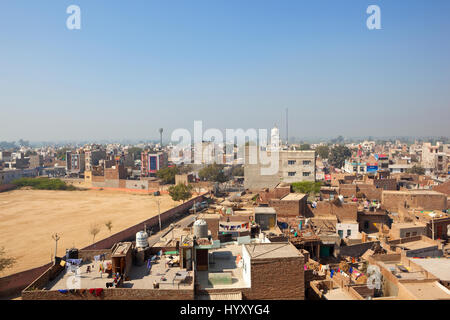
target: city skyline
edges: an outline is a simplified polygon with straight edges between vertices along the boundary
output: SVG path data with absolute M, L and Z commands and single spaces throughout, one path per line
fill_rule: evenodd
M 313 136 L 449 136 L 450 66 L 450 45 L 444 39 L 450 28 L 450 23 L 444 14 L 450 10 L 449 1 L 435 1 L 432 6 L 425 1 L 375 1 L 381 8 L 382 30 L 368 30 L 366 25 L 368 1 L 347 2 L 321 1 L 317 3 L 292 1 L 276 2 L 199 1 L 170 4 L 160 2 L 134 1 L 133 6 L 103 1 L 91 2 L 80 0 L 75 3 L 81 7 L 81 30 L 66 29 L 67 8 L 73 1 L 32 3 L 21 1 L 0 3 L 0 39 L 4 45 L 0 53 L 2 74 L 0 81 L 0 138 L 6 141 L 22 139 L 33 141 L 74 140 L 139 139 L 158 137 L 157 128 L 164 127 L 166 138 L 175 128 L 191 129 L 193 121 L 199 119 L 209 128 L 270 128 L 275 124 L 284 129 L 284 110 L 289 107 L 289 134 L 296 137 Z

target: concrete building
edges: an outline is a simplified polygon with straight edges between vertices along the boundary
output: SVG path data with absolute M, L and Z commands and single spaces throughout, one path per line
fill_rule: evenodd
M 141 176 L 147 177 L 150 176 L 155 176 L 156 172 L 168 166 L 168 157 L 166 152 L 151 153 L 147 151 L 143 151 L 141 154 Z
M 99 165 L 99 161 L 103 159 L 106 159 L 106 151 L 104 150 L 86 150 L 85 153 L 85 170 L 88 171 L 92 171 L 92 167 L 95 166 Z
M 19 169 L 14 169 L 10 170 L 8 169 L 6 170 L 1 170 L 0 173 L 0 184 L 8 184 L 17 179 L 23 178 L 26 177 L 28 178 L 35 177 L 39 174 L 37 169 L 23 169 L 17 170 Z
M 84 174 L 85 168 L 85 154 L 84 150 L 78 150 L 74 152 L 72 151 L 67 151 L 66 154 L 66 171 L 68 175 L 77 175 Z
M 431 143 L 423 143 L 422 150 L 422 167 L 425 168 L 427 174 L 436 173 L 448 173 L 448 166 L 450 154 L 450 145 L 438 142 L 434 147 Z
M 263 175 L 261 169 L 264 168 L 268 168 L 270 165 L 263 165 L 260 160 L 263 156 L 270 160 L 271 151 L 261 150 L 257 150 L 257 163 L 255 164 L 250 163 L 249 150 L 248 145 L 245 149 L 244 180 L 244 188 L 254 190 L 265 188 L 274 188 L 281 182 L 290 183 L 304 181 L 315 181 L 315 151 L 301 151 L 279 150 L 278 169 L 274 175 Z

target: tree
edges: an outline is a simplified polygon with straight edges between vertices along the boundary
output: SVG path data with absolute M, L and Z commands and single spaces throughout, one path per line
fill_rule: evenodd
M 109 220 L 105 222 L 105 225 L 111 234 L 112 225 L 112 222 L 113 221 Z
M 100 228 L 99 226 L 95 224 L 91 224 L 90 228 L 89 229 L 89 234 L 93 236 L 93 244 L 95 241 L 95 236 L 100 232 Z
M 328 159 L 330 151 L 330 149 L 328 145 L 322 145 L 324 146 L 319 146 L 315 149 L 316 153 L 320 156 L 321 159 Z
M 345 146 L 341 145 L 338 145 L 334 147 L 330 150 L 329 160 L 328 158 L 330 164 L 337 168 L 339 168 L 343 167 L 345 160 L 351 157 L 352 153 L 350 149 Z
M 414 165 L 413 167 L 407 170 L 407 173 L 423 175 L 425 174 L 425 170 L 422 166 L 418 165 Z
M 9 268 L 13 266 L 16 262 L 16 259 L 12 257 L 6 257 L 5 255 L 5 251 L 3 247 L 0 247 L 0 272 L 1 272 L 7 268 Z
M 174 184 L 175 182 L 175 175 L 179 173 L 179 171 L 177 167 L 168 167 L 157 171 L 156 176 L 161 179 L 164 184 Z
M 311 148 L 310 144 L 304 143 L 305 144 L 301 144 L 299 148 L 299 150 L 311 150 Z
M 179 183 L 179 184 L 169 187 L 168 192 L 169 190 L 169 194 L 174 201 L 183 201 L 190 199 L 192 196 L 192 185 L 186 185 L 182 183 Z
M 136 147 L 130 147 L 132 148 L 128 148 L 128 153 L 132 155 L 134 160 L 140 159 L 141 158 L 141 154 L 143 150 L 142 148 Z
M 200 179 L 209 181 L 218 182 L 224 182 L 228 180 L 223 171 L 224 166 L 215 163 L 207 166 L 203 168 L 199 171 L 199 175 Z
M 57 159 L 62 160 L 67 160 L 65 159 L 66 157 L 66 152 L 71 150 L 68 148 L 61 148 L 63 149 L 59 149 L 56 154 Z
M 321 184 L 321 182 L 303 181 L 301 182 L 296 182 L 291 184 L 293 191 L 297 193 L 302 193 L 312 195 L 314 195 L 320 192 Z
M 344 142 L 344 137 L 340 135 L 341 136 L 339 136 L 336 138 L 331 140 L 331 143 L 336 144 L 343 144 Z

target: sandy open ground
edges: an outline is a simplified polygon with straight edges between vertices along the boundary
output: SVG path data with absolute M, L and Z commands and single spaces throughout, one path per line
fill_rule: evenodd
M 112 220 L 112 234 L 132 226 L 153 216 L 158 214 L 156 199 L 161 199 L 161 213 L 181 203 L 174 202 L 167 194 L 159 196 L 134 194 L 110 191 L 51 191 L 29 190 L 16 190 L 10 192 L 0 193 L 0 247 L 4 247 L 7 255 L 17 258 L 15 266 L 0 273 L 0 277 L 43 265 L 51 261 L 55 247 L 55 243 L 50 236 L 57 231 L 61 237 L 58 243 L 58 256 L 65 255 L 65 249 L 73 246 L 79 248 L 92 244 L 92 237 L 89 233 L 89 229 L 92 224 L 99 224 L 100 232 L 96 235 L 95 241 L 107 238 L 110 234 L 104 223 L 108 220 Z

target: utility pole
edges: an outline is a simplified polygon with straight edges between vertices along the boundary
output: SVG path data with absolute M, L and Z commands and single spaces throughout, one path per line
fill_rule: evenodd
M 159 226 L 160 232 L 162 229 L 161 222 L 160 213 L 161 215 L 160 210 L 160 200 L 158 200 L 160 199 L 156 200 L 158 205 L 158 212 Z
M 434 219 L 433 216 L 431 220 L 432 222 L 431 226 L 432 224 L 432 240 L 436 240 L 433 238 L 435 238 L 434 233 Z
M 54 259 L 56 265 L 57 249 L 57 244 L 60 239 L 60 236 L 56 233 L 52 235 L 52 239 L 55 240 L 55 252 Z

